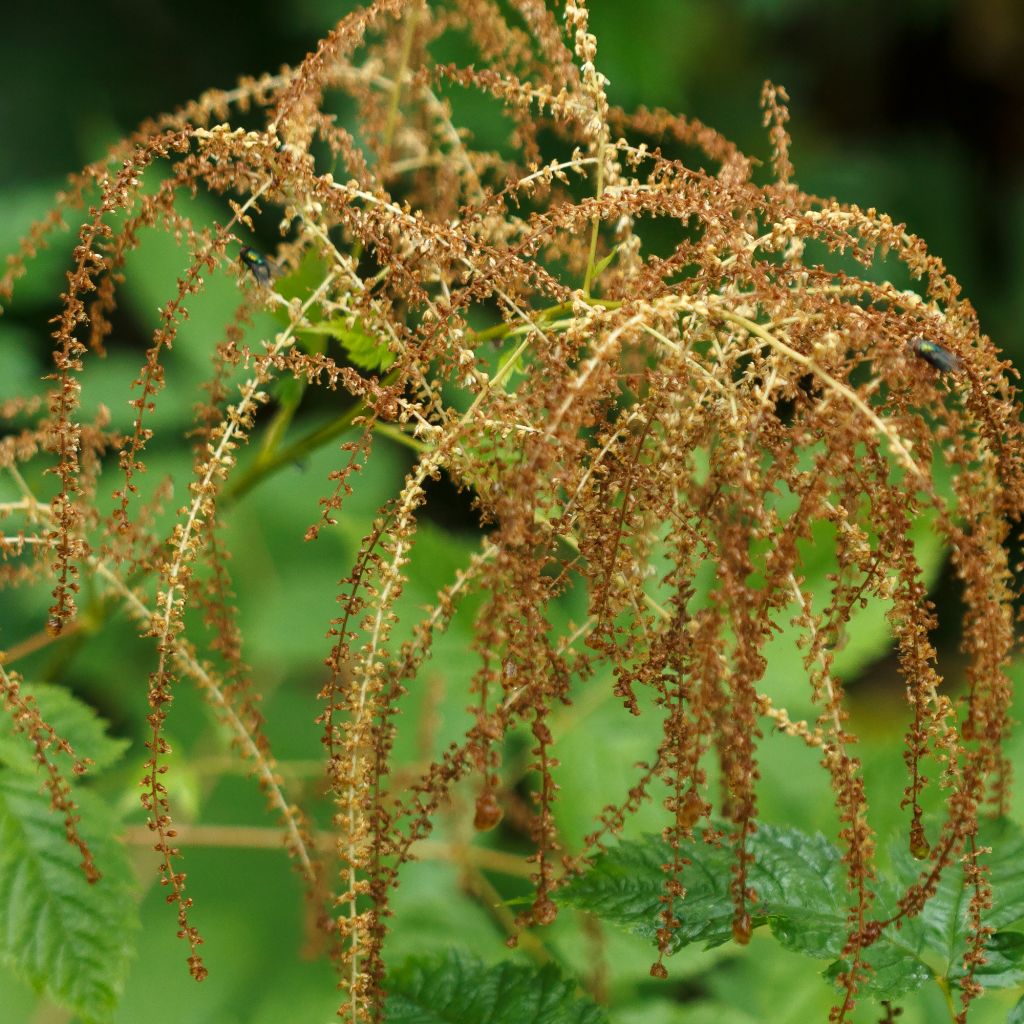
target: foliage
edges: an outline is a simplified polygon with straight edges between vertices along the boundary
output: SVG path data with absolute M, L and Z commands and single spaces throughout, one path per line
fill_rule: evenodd
M 492 969 L 470 956 L 451 953 L 432 961 L 408 961 L 391 977 L 386 1018 L 393 1024 L 567 1024 L 599 1024 L 606 1019 L 596 1006 L 576 997 L 573 983 L 562 980 L 553 966 L 537 969 L 504 964 Z
M 663 982 L 689 943 L 746 945 L 764 921 L 787 950 L 835 961 L 831 1022 L 853 1020 L 858 996 L 900 996 L 934 972 L 958 1021 L 984 989 L 1019 981 L 1018 899 L 996 885 L 1020 840 L 1002 832 L 986 855 L 986 814 L 1009 809 L 1008 733 L 1015 588 L 1006 544 L 1024 500 L 1024 445 L 1008 369 L 940 259 L 887 215 L 807 194 L 794 182 L 785 91 L 766 82 L 761 99 L 772 153 L 768 171 L 715 130 L 682 115 L 610 105 L 585 5 L 567 0 L 558 18 L 540 1 L 375 2 L 341 20 L 300 66 L 216 92 L 149 123 L 71 179 L 53 211 L 30 230 L 0 283 L 3 302 L 66 220 L 77 223 L 45 395 L 30 386 L 1 404 L 0 583 L 25 595 L 0 671 L 7 726 L 0 749 L 9 770 L 39 773 L 46 797 L 13 780 L 4 821 L 13 831 L 0 891 L 24 884 L 35 908 L 74 900 L 66 863 L 81 859 L 82 905 L 129 885 L 111 810 L 77 776 L 115 763 L 121 748 L 71 696 L 75 664 L 93 656 L 109 676 L 140 635 L 147 642 L 146 703 L 116 709 L 143 748 L 141 845 L 150 844 L 193 979 L 206 980 L 217 945 L 199 930 L 204 872 L 182 869 L 187 850 L 259 845 L 263 835 L 194 814 L 256 814 L 218 761 L 219 795 L 204 793 L 204 745 L 185 740 L 200 698 L 261 790 L 306 893 L 305 942 L 337 968 L 345 1020 L 598 1020 L 601 1013 L 547 966 L 485 965 L 455 952 L 399 967 L 401 944 L 451 941 L 451 892 L 461 886 L 534 961 L 607 941 L 593 919 L 576 926 L 559 908 L 580 906 L 653 939 L 651 976 Z M 44 958 L 18 967 L 97 1020 L 113 1012 L 128 929 L 100 908 L 98 935 L 16 918 Z M 876 654 L 890 630 L 906 715 L 901 777 L 890 769 L 876 795 L 851 722 L 846 680 Z M 939 622 L 927 592 L 946 550 L 961 588 L 965 694 L 946 689 L 931 635 Z M 478 530 L 460 540 L 428 524 L 444 481 L 470 497 Z M 833 841 L 777 825 L 795 764 L 803 798 L 822 810 Z M 141 367 L 119 333 L 124 304 L 159 310 Z M 878 807 L 899 808 L 903 847 L 888 874 L 876 846 Z M 87 993 L 58 972 L 67 936 L 83 959 L 110 967 Z M 613 957 L 576 970 L 594 1000 L 608 1001 Z M 53 849 L 60 873 L 19 882 L 30 852 Z M 241 928 L 276 887 L 251 884 Z M 470 39 L 476 60 L 449 62 L 450 41 Z M 281 239 L 265 257 L 252 238 L 270 225 Z M 21 660 L 50 681 L 26 687 Z M 949 955 L 939 975 L 925 958 L 935 948 Z M 222 995 L 235 1013 L 254 994 Z M 305 685 L 280 687 L 285 668 Z
M 127 857 L 116 838 L 117 824 L 107 809 L 88 792 L 76 797 L 83 819 L 80 838 L 102 870 L 103 877 L 82 871 L 75 842 L 67 842 L 65 823 L 54 813 L 50 800 L 40 794 L 30 767 L 26 774 L 17 754 L 10 762 L 14 767 L 0 770 L 0 913 L 5 923 L 0 942 L 0 956 L 37 988 L 44 989 L 57 1001 L 75 1008 L 86 1021 L 110 1020 L 122 992 L 134 946 L 133 941 L 138 924 Z M 80 727 L 83 734 L 94 731 L 90 710 L 54 693 L 52 702 L 41 706 L 54 709 L 54 721 Z M 110 755 L 117 746 L 106 738 L 100 744 Z
M 749 842 L 754 861 L 748 878 L 756 897 L 753 926 L 767 924 L 782 946 L 812 957 L 834 959 L 825 976 L 839 980 L 849 966 L 841 959 L 849 933 L 845 911 L 845 877 L 840 850 L 820 835 L 812 836 L 792 827 L 762 825 Z M 881 1000 L 899 998 L 933 980 L 944 994 L 957 987 L 964 976 L 963 963 L 970 950 L 972 926 L 965 897 L 966 873 L 962 866 L 945 872 L 919 918 L 900 921 L 898 893 L 917 882 L 923 866 L 898 841 L 892 851 L 896 875 L 881 874 L 876 883 L 876 898 L 894 923 L 886 923 L 867 955 L 871 965 L 864 989 Z M 661 838 L 649 837 L 643 841 L 624 842 L 599 857 L 590 871 L 569 882 L 558 896 L 561 903 L 590 912 L 657 943 L 664 897 L 663 866 L 673 855 L 673 849 Z M 1006 822 L 984 824 L 977 839 L 993 852 L 987 863 L 993 898 L 985 918 L 989 932 L 985 945 L 986 962 L 976 966 L 975 975 L 988 988 L 1015 987 L 1024 979 L 1024 937 L 1018 932 L 995 929 L 1024 919 L 1024 897 L 1019 868 L 1023 837 L 1019 828 Z M 696 835 L 687 849 L 686 891 L 679 904 L 678 923 L 670 938 L 670 952 L 694 941 L 716 946 L 731 939 L 732 909 L 729 886 L 730 849 L 712 832 Z

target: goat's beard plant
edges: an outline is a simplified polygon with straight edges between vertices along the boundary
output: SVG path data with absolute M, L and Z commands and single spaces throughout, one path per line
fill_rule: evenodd
M 59 316 L 48 402 L 28 396 L 4 400 L 0 464 L 22 493 L 3 505 L 3 584 L 51 588 L 50 638 L 73 629 L 83 577 L 128 607 L 153 643 L 143 800 L 195 978 L 205 974 L 175 840 L 165 732 L 177 686 L 195 684 L 211 702 L 266 792 L 338 962 L 347 1020 L 381 1017 L 390 896 L 457 786 L 474 792 L 476 828 L 494 828 L 514 798 L 502 766 L 506 735 L 528 736 L 531 807 L 516 802 L 517 825 L 531 835 L 532 903 L 513 922 L 516 931 L 553 922 L 557 893 L 649 800 L 662 805 L 669 848 L 654 976 L 664 976 L 693 843 L 721 841 L 732 848 L 733 937 L 748 940 L 759 898 L 748 880 L 758 816 L 759 748 L 766 726 L 815 751 L 830 781 L 849 890 L 849 931 L 834 1020 L 848 1018 L 882 924 L 919 915 L 945 868 L 972 852 L 980 813 L 1005 808 L 1013 583 L 1004 542 L 1024 499 L 1020 429 L 1007 369 L 940 260 L 888 216 L 804 194 L 792 180 L 784 90 L 766 84 L 762 99 L 773 152 L 769 174 L 708 126 L 661 110 L 630 113 L 610 106 L 583 0 L 568 0 L 559 17 L 538 0 L 514 0 L 512 23 L 488 0 L 456 0 L 440 6 L 382 0 L 345 18 L 299 67 L 213 94 L 147 125 L 72 181 L 52 216 L 32 230 L 1 283 L 8 298 L 30 259 L 65 218 L 81 224 Z M 326 668 L 317 710 L 337 843 L 325 862 L 274 766 L 233 612 L 220 523 L 252 485 L 318 444 L 332 443 L 338 459 L 305 542 L 334 528 L 377 445 L 398 439 L 416 454 L 401 490 L 381 509 L 324 617 Z M 908 711 L 903 806 L 919 876 L 888 915 L 874 905 L 875 840 L 835 659 L 858 608 L 869 598 L 887 602 Z M 243 304 L 210 354 L 209 391 L 193 422 L 194 474 L 169 536 L 156 529 L 167 489 L 141 483 L 169 349 L 205 277 L 238 274 Z M 661 716 L 662 739 L 642 766 L 622 764 L 621 801 L 599 809 L 585 842 L 569 846 L 555 823 L 559 770 L 552 712 L 607 686 L 621 702 L 623 729 L 639 714 Z M 130 397 L 134 421 L 127 431 L 79 420 L 80 394 L 108 343 L 128 254 L 154 225 L 188 245 L 192 266 L 170 291 Z M 471 595 L 477 603 L 468 728 L 413 780 L 391 774 L 403 703 L 423 682 L 435 641 Z M 429 482 L 443 474 L 472 495 L 483 525 L 478 550 L 417 623 L 397 619 Z M 908 530 L 922 516 L 943 539 L 962 585 L 966 696 L 945 695 L 930 634 L 936 624 Z M 796 620 L 816 720 L 798 721 L 762 683 L 771 635 Z M 77 843 L 75 803 L 52 758 L 53 738 L 9 665 L 0 667 L 6 706 L 47 763 L 53 803 Z M 499 100 L 513 131 L 500 152 L 477 150 L 452 113 L 464 89 Z M 335 422 L 288 447 L 280 440 L 302 397 L 320 386 L 338 403 Z M 238 263 L 236 245 L 261 210 L 281 220 L 275 268 Z M 436 64 L 430 52 L 447 32 L 469 33 L 480 58 L 469 68 Z M 179 200 L 203 190 L 221 200 L 225 223 L 198 227 Z M 829 593 L 810 593 L 805 563 L 825 543 L 835 552 Z M 985 940 L 986 876 L 969 869 L 976 961 Z M 945 375 L 914 352 L 922 336 L 954 353 L 961 365 Z M 276 336 L 249 345 L 244 325 L 266 306 L 283 324 Z M 927 787 L 941 789 L 945 820 L 926 838 L 921 799 Z M 323 110 L 341 92 L 357 107 L 358 137 Z M 569 589 L 586 596 L 586 615 L 566 628 L 556 606 Z M 849 258 L 914 282 L 913 290 L 853 275 Z M 962 1000 L 976 996 L 969 955 Z M 270 402 L 276 381 L 299 382 Z M 244 448 L 263 433 L 257 457 Z

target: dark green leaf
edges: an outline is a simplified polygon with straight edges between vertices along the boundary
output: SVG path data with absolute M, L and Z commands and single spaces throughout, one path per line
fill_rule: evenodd
M 870 971 L 860 979 L 860 991 L 879 999 L 896 999 L 916 990 L 933 976 L 931 969 L 914 954 L 892 943 L 881 941 L 865 952 L 864 958 L 870 965 Z M 827 980 L 835 982 L 840 974 L 847 966 L 846 961 L 835 961 L 822 974 Z
M 991 848 L 991 852 L 983 855 L 983 861 L 989 869 L 989 879 L 992 889 L 992 907 L 985 915 L 985 923 L 994 928 L 1000 929 L 1024 918 L 1024 873 L 1020 870 L 1024 859 L 1024 832 L 1019 824 L 1008 819 L 980 821 L 977 846 Z
M 985 925 L 1000 930 L 1024 917 L 1024 875 L 1019 867 L 1024 860 L 1024 833 L 1018 825 L 1005 819 L 995 821 L 984 820 L 980 823 L 976 846 L 990 848 L 991 852 L 982 855 L 982 862 L 987 866 L 992 890 L 992 908 L 985 913 Z M 948 973 L 953 974 L 964 956 L 969 932 L 968 908 L 971 892 L 964 886 L 964 871 L 958 863 L 944 870 L 935 894 L 926 904 L 919 918 L 927 945 L 945 959 Z M 911 858 L 904 837 L 892 844 L 891 857 L 900 883 L 905 887 L 913 883 L 931 864 Z
M 505 962 L 491 967 L 467 954 L 449 950 L 443 957 L 429 959 L 413 958 L 388 975 L 387 1020 L 390 1024 L 601 1024 L 605 1019 L 603 1012 L 593 1003 L 577 996 L 575 983 L 563 979 L 551 964 L 537 969 Z
M 862 954 L 870 969 L 860 982 L 860 990 L 879 999 L 894 999 L 918 988 L 933 976 L 933 972 L 921 957 L 925 944 L 921 927 L 916 920 L 903 921 L 901 928 L 890 927 L 883 932 L 879 940 Z M 814 935 L 815 922 L 834 929 L 828 955 L 838 955 L 846 942 L 848 929 L 846 904 L 838 901 L 831 915 L 821 910 L 810 915 L 810 937 Z M 887 919 L 897 914 L 899 893 L 888 878 L 877 879 L 870 887 L 873 895 L 870 913 L 875 918 Z M 803 924 L 799 904 L 790 904 L 785 926 L 803 934 Z M 812 949 L 786 941 L 773 920 L 773 931 L 783 944 L 813 956 Z M 844 960 L 831 964 L 824 976 L 833 980 L 847 966 Z M 843 881 L 843 893 L 848 901 L 853 898 L 845 890 L 845 873 L 837 866 L 837 874 Z
M 22 684 L 21 693 L 34 699 L 42 718 L 54 729 L 58 736 L 70 742 L 77 758 L 90 758 L 94 763 L 93 772 L 109 767 L 119 760 L 129 745 L 129 741 L 106 735 L 106 724 L 91 707 L 79 700 L 63 687 L 45 683 Z M 33 746 L 25 735 L 16 733 L 10 717 L 6 715 L 0 717 L 0 761 L 14 771 L 36 777 L 39 767 L 33 758 Z M 69 771 L 72 763 L 65 759 L 66 766 Z
M 590 871 L 569 883 L 558 895 L 558 902 L 591 912 L 642 937 L 652 939 L 660 926 L 659 915 L 666 877 L 663 865 L 671 860 L 670 846 L 657 837 L 650 836 L 641 841 L 625 841 L 598 857 Z M 697 842 L 683 852 L 692 863 L 683 869 L 683 883 L 687 890 L 685 899 L 675 905 L 674 911 L 681 925 L 673 937 L 672 952 L 692 942 L 703 941 L 710 947 L 731 939 L 732 905 L 728 890 L 729 873 L 734 857 L 728 848 Z
M 750 882 L 759 897 L 758 907 L 765 908 L 773 933 L 787 948 L 816 957 L 838 956 L 846 939 L 845 915 L 849 897 L 839 851 L 820 834 L 808 835 L 796 829 L 762 825 L 749 842 L 756 861 L 749 872 Z
M 97 884 L 89 885 L 80 868 L 80 853 L 66 839 L 62 816 L 52 810 L 47 796 L 40 794 L 38 784 L 4 770 L 0 775 L 0 937 L 0 956 L 13 970 L 56 1001 L 74 1009 L 85 1021 L 98 1022 L 110 1020 L 122 992 L 138 926 L 130 866 L 120 845 L 114 838 L 118 825 L 106 807 L 86 791 L 76 794 L 81 813 L 79 828 L 104 876 Z
M 990 935 L 985 945 L 986 962 L 975 969 L 974 976 L 986 989 L 1012 987 L 1024 983 L 1024 933 L 1005 931 Z M 957 985 L 965 975 L 962 963 L 957 963 L 950 973 L 950 980 Z
M 821 836 L 809 836 L 797 830 L 763 825 L 749 843 L 755 859 L 749 873 L 749 884 L 758 892 L 758 902 L 751 908 L 757 923 L 769 922 L 775 934 L 786 947 L 818 957 L 838 956 L 846 939 L 846 886 L 839 851 Z M 588 910 L 646 937 L 655 936 L 666 877 L 662 865 L 671 861 L 671 848 L 661 839 L 650 837 L 644 842 L 624 842 L 600 858 L 592 870 L 563 889 L 560 898 L 565 903 Z M 731 939 L 733 907 L 729 886 L 735 854 L 729 845 L 711 845 L 699 840 L 682 851 L 689 863 L 683 868 L 682 882 L 686 889 L 685 899 L 675 905 L 674 912 L 681 922 L 672 945 L 673 951 L 693 941 L 704 941 L 709 947 Z
M 784 947 L 818 958 L 838 957 L 848 937 L 848 891 L 840 851 L 820 835 L 811 836 L 793 828 L 762 825 L 748 844 L 754 860 L 748 872 L 748 883 L 759 895 L 750 909 L 755 926 L 766 923 Z M 659 927 L 666 876 L 662 866 L 672 861 L 670 845 L 656 836 L 641 842 L 624 842 L 601 856 L 587 874 L 569 883 L 559 894 L 560 902 L 586 910 L 651 940 Z M 730 940 L 733 910 L 729 888 L 735 855 L 729 846 L 710 845 L 700 839 L 682 849 L 688 863 L 681 872 L 687 895 L 672 908 L 680 923 L 669 946 L 672 952 L 691 942 L 702 941 L 710 947 Z M 886 998 L 914 989 L 931 975 L 918 955 L 923 941 L 916 922 L 905 922 L 902 930 L 888 929 L 865 955 L 873 970 L 862 989 Z M 887 914 L 896 903 L 890 885 L 879 884 L 876 910 Z M 832 976 L 843 967 L 837 963 Z

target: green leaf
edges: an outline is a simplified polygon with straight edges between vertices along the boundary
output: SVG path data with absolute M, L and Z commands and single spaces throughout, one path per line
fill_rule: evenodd
M 758 894 L 760 906 L 765 908 L 773 933 L 786 948 L 817 957 L 839 955 L 846 938 L 845 916 L 848 897 L 845 872 L 842 868 L 839 850 L 819 834 L 812 836 L 793 828 L 779 828 L 763 825 L 749 843 L 756 859 L 750 874 L 750 882 Z
M 330 273 L 331 264 L 318 250 L 310 248 L 304 252 L 297 267 L 277 278 L 274 285 L 275 290 L 285 299 L 290 300 L 295 298 L 304 299 L 311 295 Z M 291 321 L 288 312 L 280 307 L 276 307 L 271 314 L 284 327 Z M 320 306 L 314 305 L 309 314 L 315 317 L 318 313 Z
M 846 883 L 840 852 L 820 835 L 810 836 L 796 829 L 762 825 L 748 843 L 755 860 L 749 871 L 749 882 L 759 896 L 750 909 L 757 924 L 769 923 L 775 935 L 785 947 L 817 957 L 838 956 L 846 940 Z M 652 939 L 660 923 L 666 875 L 662 866 L 672 860 L 671 846 L 659 838 L 649 837 L 643 842 L 624 842 L 600 858 L 591 871 L 562 890 L 561 901 L 593 912 Z M 672 952 L 693 941 L 704 941 L 708 947 L 730 940 L 734 905 L 728 889 L 736 854 L 728 844 L 716 845 L 699 840 L 681 851 L 689 862 L 681 872 L 687 896 L 672 909 L 681 924 L 673 937 Z
M 515 356 L 515 362 L 509 371 L 509 375 L 521 374 L 525 372 L 525 367 L 523 359 L 525 351 L 519 351 L 519 339 L 515 339 L 513 344 L 500 354 L 497 364 L 496 370 L 500 372 Z
M 860 977 L 859 990 L 879 1000 L 899 998 L 917 989 L 934 976 L 932 970 L 914 954 L 902 949 L 897 944 L 881 941 L 865 952 L 864 958 L 870 966 L 870 971 Z M 834 961 L 823 974 L 824 979 L 834 982 L 848 965 L 845 961 Z
M 130 744 L 128 740 L 106 735 L 106 724 L 93 709 L 70 693 L 66 688 L 46 683 L 33 683 L 21 685 L 21 693 L 34 699 L 41 716 L 61 737 L 69 742 L 78 758 L 90 758 L 94 763 L 92 772 L 110 767 L 120 759 Z M 33 757 L 33 747 L 24 735 L 15 732 L 10 715 L 3 715 L 0 719 L 0 759 L 7 767 L 21 774 L 37 777 L 38 766 Z
M 662 866 L 671 859 L 671 847 L 660 838 L 649 836 L 641 841 L 624 841 L 598 858 L 590 871 L 569 883 L 558 893 L 558 903 L 587 911 L 645 938 L 653 939 L 661 923 L 659 917 L 666 876 Z M 727 847 L 697 843 L 684 851 L 691 864 L 684 868 L 683 883 L 687 890 L 685 899 L 674 907 L 674 913 L 681 921 L 670 947 L 671 953 L 692 942 L 703 941 L 709 948 L 731 939 L 732 905 L 728 890 L 730 868 L 735 857 Z
M 974 978 L 987 989 L 1013 987 L 1024 983 L 1024 933 L 1010 931 L 1003 931 L 990 935 L 985 945 L 986 962 L 975 969 Z M 950 974 L 950 981 L 958 985 L 965 976 L 962 963 L 956 965 Z
M 104 805 L 87 792 L 76 793 L 81 815 L 78 827 L 104 877 L 90 886 L 80 868 L 80 853 L 67 841 L 62 816 L 51 809 L 48 797 L 40 793 L 38 784 L 3 770 L 0 779 L 0 957 L 13 970 L 55 1001 L 70 1007 L 85 1020 L 97 1024 L 111 1019 L 123 989 L 138 927 L 130 864 L 116 838 L 117 822 Z
M 995 929 L 1002 929 L 1024 917 L 1024 875 L 1019 868 L 1024 858 L 1024 831 L 1015 823 L 1007 819 L 980 821 L 977 846 L 989 848 L 991 852 L 982 855 L 982 862 L 987 867 L 992 891 L 992 906 L 984 915 L 985 924 Z M 945 960 L 947 974 L 953 979 L 962 976 L 962 960 L 967 944 L 970 929 L 969 912 L 970 890 L 965 887 L 963 868 L 957 863 L 944 870 L 935 894 L 925 905 L 919 918 L 926 944 Z M 1000 987 L 1000 982 L 993 979 L 1005 975 L 1010 966 L 1007 960 L 1013 953 L 1016 932 L 999 931 L 991 938 L 993 955 L 998 957 L 1001 966 L 983 965 L 986 987 Z M 892 843 L 891 856 L 897 876 L 904 887 L 911 885 L 929 865 L 913 859 L 906 848 L 905 838 Z M 1004 984 L 1016 984 L 1020 981 L 1009 981 Z M 986 975 L 992 970 L 992 980 Z
M 442 958 L 412 958 L 388 976 L 387 1024 L 600 1024 L 607 1018 L 596 1005 L 576 995 L 576 983 L 563 979 L 556 968 L 549 964 L 537 969 L 505 962 L 491 967 L 464 952 L 448 951 Z
M 1006 1019 L 1006 1024 L 1024 1024 L 1024 997 L 1021 997 L 1011 1010 Z
M 283 406 L 297 406 L 305 392 L 305 385 L 298 377 L 284 376 L 275 380 L 273 387 L 273 395 L 276 402 Z
M 598 278 L 605 269 L 610 265 L 617 255 L 620 246 L 616 244 L 609 253 L 605 256 L 595 265 L 591 278 L 592 283 Z
M 387 345 L 376 336 L 367 331 L 362 320 L 339 317 L 303 328 L 298 332 L 301 337 L 310 336 L 329 335 L 335 338 L 345 350 L 350 361 L 355 367 L 368 371 L 385 370 L 391 366 L 395 357 Z
M 687 1000 L 683 1010 L 678 1002 L 666 1000 L 657 1000 L 646 997 L 625 1008 L 616 1008 L 615 1024 L 763 1024 L 762 1019 L 734 1006 L 726 1005 L 721 1000 L 709 999 Z M 772 1023 L 777 1024 L 777 1018 Z
M 820 835 L 811 836 L 795 828 L 761 825 L 748 844 L 754 860 L 748 871 L 748 883 L 759 895 L 750 909 L 754 925 L 768 924 L 774 936 L 788 949 L 821 959 L 839 956 L 848 936 L 847 912 L 850 898 L 840 851 Z M 599 857 L 590 872 L 570 882 L 559 894 L 559 902 L 586 910 L 651 940 L 661 923 L 666 876 L 662 865 L 672 862 L 672 851 L 667 841 L 649 835 L 643 842 L 626 841 Z M 733 908 L 729 888 L 736 856 L 730 846 L 710 844 L 701 838 L 681 850 L 689 863 L 683 867 L 681 880 L 687 894 L 672 907 L 680 923 L 672 937 L 670 953 L 696 940 L 714 947 L 731 939 Z M 887 929 L 865 955 L 874 970 L 861 988 L 886 999 L 918 987 L 932 975 L 918 955 L 923 944 L 920 927 L 912 920 L 899 929 Z M 884 912 L 895 905 L 895 892 L 884 882 L 877 886 L 878 905 Z M 843 967 L 837 963 L 831 971 L 833 978 Z
M 163 400 L 180 402 L 182 413 L 190 420 L 196 382 L 205 379 L 209 369 L 210 331 L 217 325 L 231 322 L 241 297 L 238 286 L 226 271 L 201 274 L 203 285 L 198 294 L 188 296 L 184 303 L 189 316 L 180 318 L 173 346 L 174 356 L 167 360 L 167 395 Z M 133 312 L 145 333 L 159 325 L 154 312 L 176 297 L 178 281 L 193 262 L 190 253 L 172 234 L 147 228 L 139 234 L 139 248 L 127 253 L 124 270 L 125 279 L 120 291 L 123 304 Z M 224 209 L 220 203 L 201 194 L 193 198 L 178 197 L 176 208 L 192 220 L 196 228 L 212 227 L 222 220 Z M 269 317 L 258 315 L 253 318 L 253 334 L 266 336 L 272 322 Z M 153 167 L 146 190 L 156 187 L 160 169 Z M 139 359 L 133 354 L 132 361 L 138 365 Z
M 762 688 L 795 719 L 818 714 L 812 699 L 805 665 L 806 651 L 797 641 L 805 630 L 792 622 L 799 609 L 795 602 L 780 610 L 775 620 L 777 630 L 761 651 L 767 662 Z M 837 645 L 831 647 L 833 675 L 844 680 L 855 678 L 892 648 L 891 602 L 868 592 L 850 611 Z M 796 542 L 800 558 L 798 573 L 803 579 L 803 591 L 811 597 L 813 610 L 822 614 L 832 600 L 836 575 L 840 570 L 837 554 L 837 536 L 834 524 L 819 520 L 811 525 L 810 536 Z M 914 520 L 909 530 L 921 582 L 930 590 L 940 575 L 946 552 L 941 532 L 936 530 L 931 516 L 921 515 Z M 782 523 L 787 523 L 799 509 L 799 497 L 786 487 L 780 487 L 778 493 L 766 499 Z M 944 496 L 949 496 L 951 488 L 939 457 L 934 460 L 937 491 Z M 804 451 L 800 465 L 810 471 L 821 454 L 819 449 Z M 757 564 L 778 541 L 778 537 L 763 540 Z M 874 531 L 867 528 L 872 546 L 879 542 Z
M 389 369 L 395 357 L 386 344 L 363 328 L 362 321 L 357 319 L 351 327 L 345 326 L 344 321 L 329 321 L 327 325 L 333 328 L 332 332 L 345 349 L 350 361 L 358 368 L 370 371 Z
M 990 852 L 983 855 L 983 860 L 989 871 L 989 881 L 992 888 L 992 908 L 985 913 L 985 923 L 994 928 L 1001 929 L 1024 918 L 1024 875 L 1021 871 L 1021 865 L 1024 861 L 1024 831 L 1018 823 L 1004 818 L 996 820 L 982 820 L 979 824 L 977 846 L 990 848 Z M 954 872 L 943 880 L 950 885 L 957 885 L 959 881 L 958 873 Z
M 39 181 L 19 185 L 7 184 L 0 196 L 0 253 L 5 257 L 18 251 L 20 239 L 27 233 L 34 222 L 44 217 L 53 208 L 56 195 L 65 184 L 61 179 L 55 179 L 51 182 Z M 19 306 L 39 305 L 52 302 L 54 296 L 59 290 L 74 242 L 70 241 L 66 229 L 59 229 L 47 236 L 46 243 L 26 265 L 26 276 L 15 285 L 14 305 Z M 19 393 L 5 381 L 5 389 L 11 394 Z

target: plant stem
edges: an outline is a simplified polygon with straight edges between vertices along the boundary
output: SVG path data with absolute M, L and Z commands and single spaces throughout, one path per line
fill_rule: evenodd
M 374 424 L 375 432 L 420 454 L 431 450 L 432 446 L 428 443 L 407 433 L 398 426 L 391 423 L 378 422 Z
M 935 979 L 936 983 L 941 991 L 949 1013 L 951 1022 L 955 1023 L 957 1019 L 957 1013 L 948 979 L 940 975 L 936 975 Z
M 501 323 L 477 332 L 472 332 L 472 339 L 478 342 L 493 340 L 500 340 L 516 332 L 524 330 L 526 326 L 520 323 L 511 324 L 507 323 Z M 536 312 L 536 321 L 540 322 L 556 319 L 564 314 L 571 313 L 573 308 L 573 302 L 563 302 Z M 597 299 L 587 299 L 591 305 L 609 309 L 618 309 L 623 303 L 619 300 Z
M 588 258 L 583 287 L 584 296 L 589 299 L 592 280 L 596 259 L 596 254 L 600 223 L 600 215 L 595 215 L 592 219 L 592 226 Z M 602 150 L 598 155 L 596 185 L 595 192 L 596 198 L 600 199 L 603 192 L 604 182 L 604 155 Z
M 298 439 L 290 445 L 264 456 L 262 452 L 222 493 L 219 500 L 223 507 L 232 504 L 281 466 L 300 460 L 337 437 L 350 427 L 355 419 L 367 411 L 367 404 L 361 399 L 343 413 Z M 381 386 L 387 386 L 397 380 L 397 371 L 393 370 L 381 382 Z
M 424 840 L 416 844 L 416 859 L 444 861 L 515 877 L 528 878 L 533 870 L 525 857 L 486 847 L 459 843 L 449 843 L 431 840 Z M 210 847 L 248 849 L 284 849 L 282 829 L 269 827 L 182 823 L 177 826 L 178 836 L 183 844 L 193 847 Z M 152 847 L 151 831 L 144 825 L 126 825 L 123 831 L 124 842 L 134 846 Z M 335 850 L 336 838 L 332 833 L 318 832 L 313 835 L 315 849 L 326 853 Z

